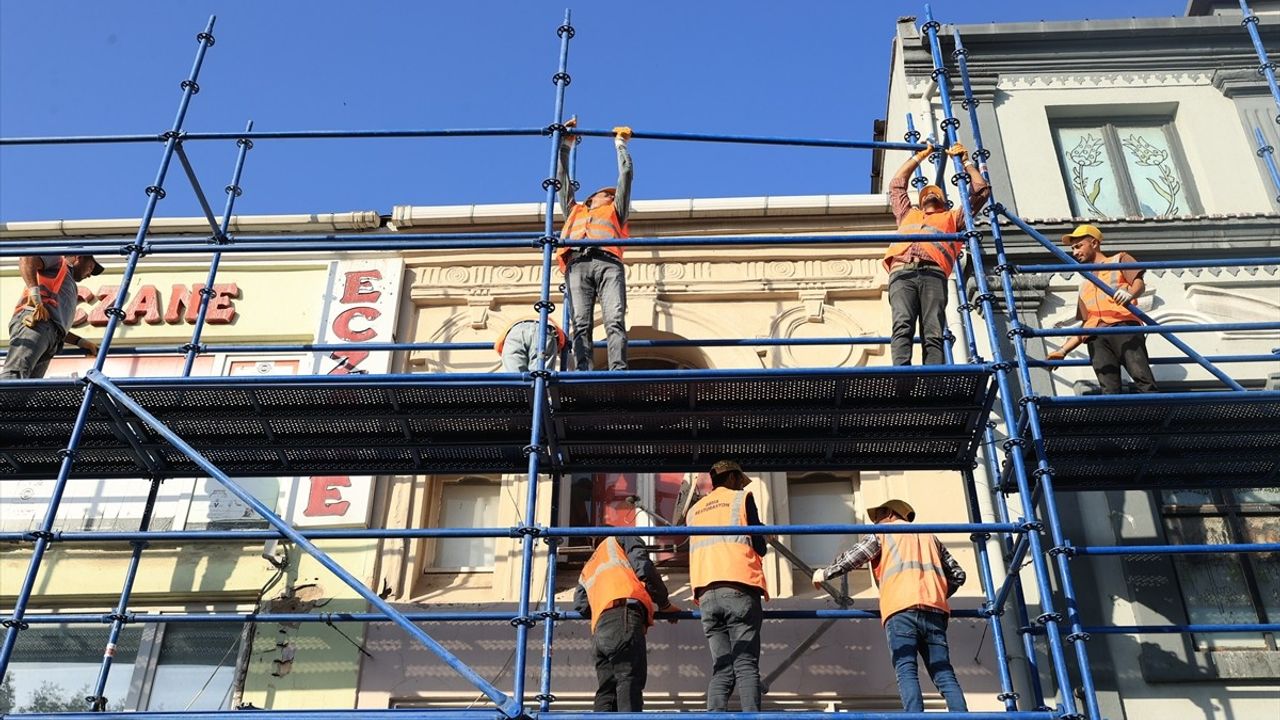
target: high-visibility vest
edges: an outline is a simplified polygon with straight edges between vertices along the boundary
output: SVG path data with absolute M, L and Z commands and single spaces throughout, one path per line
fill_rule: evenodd
M 613 537 L 607 537 L 600 543 L 580 574 L 579 581 L 586 591 L 592 614 L 590 627 L 593 633 L 603 611 L 619 601 L 637 600 L 644 606 L 648 625 L 653 625 L 654 604 L 647 590 L 636 574 L 617 539 Z
M 495 351 L 500 354 L 502 353 L 507 335 L 516 324 L 529 321 L 538 322 L 539 318 L 536 315 L 519 319 L 507 325 L 500 334 L 494 346 Z M 558 324 L 549 319 L 548 324 L 549 330 L 554 331 L 556 337 L 557 349 L 562 349 L 566 343 L 566 338 L 565 334 Z
M 1138 317 L 1125 306 L 1118 303 L 1094 284 L 1086 280 L 1080 286 L 1080 300 L 1085 310 L 1084 327 L 1095 327 L 1126 322 L 1138 322 Z M 1132 286 L 1125 277 L 1123 272 L 1118 270 L 1108 270 L 1095 273 L 1103 282 L 1115 289 L 1128 288 Z M 1109 263 L 1118 261 L 1119 254 L 1103 261 Z
M 38 272 L 36 273 L 38 285 L 44 289 L 43 294 L 46 306 L 51 309 L 57 307 L 58 303 L 57 297 L 60 290 L 69 275 L 68 263 L 62 258 L 58 270 L 54 276 L 49 277 Z M 14 311 L 15 315 L 22 311 L 29 301 L 29 289 L 25 288 Z
M 932 261 L 937 264 L 948 277 L 964 246 L 961 241 L 944 241 L 923 240 L 919 241 L 906 241 L 894 243 L 887 248 L 883 261 L 886 272 L 890 271 L 892 259 L 905 252 L 915 245 Z M 904 234 L 929 234 L 956 233 L 958 228 L 955 214 L 950 211 L 927 213 L 918 208 L 912 208 L 903 219 L 898 228 L 898 232 Z
M 598 240 L 629 237 L 629 228 L 627 223 L 620 222 L 614 202 L 610 202 L 592 209 L 584 203 L 576 203 L 565 222 L 561 235 L 562 239 L 591 239 Z M 566 269 L 569 255 L 574 249 L 569 247 L 561 247 L 557 253 L 557 262 L 562 273 Z M 615 256 L 620 260 L 623 258 L 623 248 L 619 246 L 602 246 L 602 250 Z
M 877 536 L 881 546 L 880 556 L 872 561 L 871 572 L 880 592 L 879 605 L 883 624 L 896 613 L 906 610 L 928 608 L 950 615 L 947 593 L 946 573 L 936 537 L 930 534 L 883 534 Z
M 730 582 L 760 589 L 767 600 L 768 592 L 762 558 L 754 549 L 750 535 L 690 536 L 690 582 L 696 599 L 699 591 L 714 582 Z M 735 491 L 719 486 L 690 509 L 687 522 L 689 526 L 748 526 L 746 500 L 753 496 L 746 490 Z

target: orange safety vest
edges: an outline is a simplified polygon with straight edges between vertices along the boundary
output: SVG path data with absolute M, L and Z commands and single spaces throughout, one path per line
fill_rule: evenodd
M 60 261 L 59 269 L 52 278 L 37 272 L 37 283 L 44 289 L 45 305 L 52 309 L 58 307 L 57 296 L 63 284 L 69 275 L 68 264 L 65 259 Z M 28 302 L 29 296 L 29 290 L 24 288 L 21 298 L 15 307 L 14 314 L 21 312 Z
M 942 269 L 945 275 L 949 275 L 964 246 L 961 241 L 904 241 L 891 244 L 886 251 L 883 261 L 886 272 L 890 271 L 892 259 L 907 251 L 915 244 L 923 250 L 925 255 Z M 902 234 L 927 234 L 956 233 L 958 228 L 955 214 L 951 211 L 936 212 L 927 214 L 919 208 L 912 208 L 903 219 L 897 230 Z
M 597 240 L 629 237 L 629 225 L 620 221 L 614 202 L 610 202 L 590 210 L 585 203 L 575 203 L 562 229 L 561 239 L 590 239 Z M 566 270 L 569 255 L 574 249 L 569 247 L 561 247 L 557 253 L 557 262 L 562 273 Z M 623 256 L 623 248 L 619 246 L 602 246 L 602 250 L 611 254 L 621 260 Z
M 645 607 L 648 626 L 653 626 L 654 604 L 647 590 L 636 574 L 617 539 L 613 537 L 607 537 L 599 545 L 581 572 L 578 582 L 585 588 L 592 613 L 590 628 L 593 633 L 603 611 L 618 603 L 631 599 L 637 600 Z
M 872 561 L 871 572 L 880 592 L 879 605 L 883 624 L 896 613 L 912 609 L 933 609 L 949 615 L 946 574 L 937 539 L 931 534 L 878 534 L 882 552 Z
M 529 321 L 538 322 L 539 318 L 535 316 L 530 317 L 523 317 L 507 325 L 500 334 L 494 346 L 495 351 L 500 354 L 502 353 L 507 335 L 516 324 Z M 549 319 L 548 324 L 549 328 L 555 330 L 557 341 L 557 350 L 562 349 L 566 343 L 566 336 L 562 329 L 553 321 Z
M 1085 310 L 1084 328 L 1111 325 L 1126 322 L 1139 322 L 1138 317 L 1125 306 L 1118 303 L 1094 284 L 1086 280 L 1080 286 L 1080 298 Z M 1125 277 L 1123 272 L 1118 270 L 1108 270 L 1095 273 L 1102 281 L 1115 289 L 1127 288 L 1131 285 Z M 1109 263 L 1118 261 L 1118 255 L 1108 258 L 1105 262 Z
M 749 535 L 729 535 L 703 536 L 691 535 L 690 540 L 690 582 L 697 602 L 698 591 L 715 582 L 730 582 L 761 589 L 767 601 L 768 590 L 763 568 L 763 559 L 754 549 Z M 752 496 L 747 490 L 735 491 L 719 486 L 690 509 L 687 523 L 691 526 L 748 526 L 746 500 Z

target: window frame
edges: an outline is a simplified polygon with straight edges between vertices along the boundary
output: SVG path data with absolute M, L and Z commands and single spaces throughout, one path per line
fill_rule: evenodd
M 1110 115 L 1105 119 L 1096 115 L 1073 117 L 1048 117 L 1048 123 L 1059 171 L 1059 177 L 1066 191 L 1070 211 L 1074 218 L 1113 220 L 1118 218 L 1104 217 L 1094 218 L 1088 210 L 1080 208 L 1074 191 L 1069 182 L 1070 172 L 1059 136 L 1059 129 L 1098 129 L 1109 157 L 1123 159 L 1124 155 L 1116 125 L 1145 124 L 1160 129 L 1170 149 L 1170 158 L 1182 181 L 1188 208 L 1168 219 L 1205 214 L 1198 194 L 1194 177 L 1186 161 L 1186 156 L 1172 115 L 1154 115 L 1146 114 L 1126 115 Z M 1136 190 L 1126 162 L 1113 163 L 1118 186 L 1117 192 L 1126 217 L 1148 217 L 1141 214 Z M 1150 219 L 1159 219 L 1158 215 Z
M 427 476 L 427 495 L 429 499 L 424 509 L 425 519 L 425 527 L 434 528 L 442 527 L 441 518 L 444 505 L 443 495 L 446 486 L 463 484 L 490 485 L 494 487 L 497 493 L 497 502 L 500 507 L 502 500 L 502 493 L 510 488 L 503 476 L 487 474 L 460 474 L 458 475 L 437 475 Z M 479 574 L 493 575 L 496 571 L 500 556 L 497 544 L 498 538 L 493 538 L 495 545 L 493 564 L 489 566 L 461 567 L 450 567 L 438 565 L 438 558 L 441 538 L 435 537 L 423 538 L 417 565 L 420 569 L 416 576 L 437 575 L 456 575 Z M 487 538 L 465 538 L 474 541 L 483 541 Z
M 1280 504 L 1266 503 L 1234 503 L 1231 495 L 1234 490 L 1249 488 L 1187 488 L 1197 492 L 1206 491 L 1212 502 L 1205 504 L 1192 505 L 1167 502 L 1165 491 L 1158 491 L 1158 504 L 1162 531 L 1167 535 L 1170 531 L 1168 518 L 1222 518 L 1229 534 L 1228 541 L 1232 543 L 1246 542 L 1245 517 L 1280 516 Z M 1248 598 L 1259 624 L 1274 622 L 1274 617 L 1270 619 L 1254 565 L 1256 561 L 1254 553 L 1235 553 L 1236 559 L 1240 564 Z M 1280 651 L 1280 645 L 1274 632 L 1260 630 L 1259 635 L 1263 642 L 1263 647 L 1218 647 L 1202 641 L 1194 635 L 1189 636 L 1193 646 L 1198 652 Z M 1183 589 L 1184 581 L 1176 557 L 1172 568 L 1178 587 L 1178 597 L 1186 619 L 1191 617 Z M 1256 637 L 1251 634 L 1241 634 L 1246 637 Z

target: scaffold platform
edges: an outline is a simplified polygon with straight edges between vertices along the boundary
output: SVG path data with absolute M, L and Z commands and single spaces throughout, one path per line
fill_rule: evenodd
M 995 395 L 989 369 L 979 366 L 958 366 L 922 374 L 884 369 L 761 371 L 592 372 L 557 375 L 550 384 L 549 470 L 696 470 L 722 457 L 739 457 L 756 467 L 813 469 L 853 465 L 881 469 L 957 469 L 972 462 L 980 429 Z M 516 375 L 489 374 L 484 376 L 406 374 L 379 376 L 172 378 L 120 378 L 120 387 L 232 477 L 325 473 L 375 474 L 485 472 L 525 472 L 531 426 L 531 386 Z M 83 384 L 69 380 L 35 380 L 0 384 L 0 478 L 35 479 L 56 475 L 83 396 Z M 76 454 L 72 477 L 98 478 L 202 476 L 202 470 L 127 410 L 97 393 Z

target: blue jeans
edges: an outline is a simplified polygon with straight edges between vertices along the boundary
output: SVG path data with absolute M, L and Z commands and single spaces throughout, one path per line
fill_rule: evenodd
M 761 684 L 759 670 L 759 660 L 761 645 L 760 632 L 763 620 L 762 597 L 759 590 L 720 585 L 706 589 L 699 597 L 701 620 L 713 661 L 712 677 L 709 682 L 707 696 L 707 711 L 727 711 L 729 698 L 736 686 L 742 712 L 758 712 L 760 708 Z
M 614 371 L 627 370 L 626 300 L 625 270 L 620 260 L 601 251 L 583 258 L 570 260 L 567 284 L 571 308 L 571 337 L 575 370 L 592 370 L 594 307 L 598 301 L 601 308 L 607 347 L 608 369 Z
M 901 699 L 906 712 L 924 712 L 923 697 L 918 675 L 917 655 L 924 658 L 927 672 L 944 699 L 949 712 L 968 711 L 965 699 L 950 662 L 946 631 L 949 617 L 940 613 L 907 609 L 891 616 L 885 624 L 886 635 L 895 669 Z

